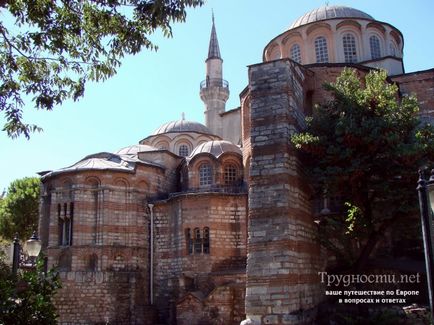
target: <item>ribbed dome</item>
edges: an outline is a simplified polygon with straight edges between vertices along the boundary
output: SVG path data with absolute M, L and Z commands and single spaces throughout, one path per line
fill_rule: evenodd
M 152 135 L 156 135 L 161 134 L 173 132 L 177 133 L 192 132 L 207 134 L 212 134 L 212 132 L 204 125 L 200 123 L 192 121 L 189 121 L 182 119 L 181 120 L 169 122 L 165 124 L 164 124 L 154 131 Z
M 153 146 L 138 144 L 130 146 L 118 150 L 118 151 L 115 152 L 115 154 L 122 155 L 137 155 L 139 151 L 140 152 L 144 152 L 153 151 L 159 150 Z
M 211 154 L 215 157 L 217 158 L 223 154 L 224 153 L 229 152 L 236 153 L 240 155 L 242 154 L 240 148 L 234 144 L 228 141 L 222 140 L 216 140 L 212 141 L 209 141 L 201 144 L 194 149 L 188 158 L 191 159 L 195 156 L 202 153 L 207 153 Z
M 352 8 L 344 6 L 322 6 L 324 7 L 317 8 L 305 14 L 292 23 L 289 29 L 292 29 L 304 25 L 311 23 L 328 19 L 339 18 L 360 18 L 374 20 L 374 18 L 368 14 L 362 11 Z

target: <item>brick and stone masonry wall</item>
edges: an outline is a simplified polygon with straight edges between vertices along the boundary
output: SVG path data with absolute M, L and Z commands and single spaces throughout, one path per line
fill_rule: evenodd
M 321 262 L 319 245 L 315 240 L 315 231 L 309 198 L 309 187 L 304 177 L 302 166 L 290 142 L 291 135 L 303 126 L 304 117 L 302 113 L 303 103 L 303 84 L 306 78 L 300 67 L 287 59 L 249 66 L 249 82 L 251 121 L 250 137 L 252 154 L 249 183 L 248 249 L 247 266 L 246 315 L 260 324 L 294 324 L 309 323 L 314 316 L 315 308 L 321 298 L 321 294 L 318 273 Z
M 149 324 L 153 324 L 152 309 L 149 305 L 148 233 L 149 216 L 145 209 L 146 199 L 150 194 L 164 190 L 165 183 L 161 171 L 151 168 L 138 168 L 135 174 L 120 173 L 86 172 L 58 176 L 44 182 L 44 197 L 40 224 L 42 238 L 48 258 L 48 264 L 57 266 L 61 273 L 62 287 L 56 296 L 55 304 L 58 310 L 60 324 Z M 58 206 L 63 210 L 65 203 L 69 213 L 73 202 L 73 238 L 72 245 L 59 245 Z
M 410 73 L 392 77 L 392 81 L 397 82 L 399 86 L 401 93 L 409 95 L 416 94 L 420 107 L 420 113 L 421 115 L 434 117 L 434 69 Z
M 154 325 L 146 318 L 146 311 L 143 306 L 143 301 L 147 299 L 143 289 L 147 287 L 145 279 L 146 273 L 135 271 L 108 271 L 92 272 L 78 271 L 76 272 L 60 272 L 62 287 L 60 294 L 56 295 L 55 300 L 57 311 L 60 315 L 59 324 L 115 324 L 122 325 L 139 324 Z
M 244 291 L 245 258 L 246 254 L 246 194 L 195 193 L 182 195 L 166 201 L 156 202 L 154 210 L 155 234 L 154 282 L 155 288 L 155 300 L 161 315 L 161 319 L 171 324 L 175 322 L 176 316 L 176 305 L 179 299 L 189 291 L 202 291 L 205 300 L 208 294 L 216 287 L 230 283 L 237 285 L 231 287 L 237 292 L 233 300 L 232 311 L 234 323 L 228 324 L 238 324 L 244 314 L 243 294 L 238 293 Z M 202 229 L 207 226 L 210 230 L 210 254 L 189 254 L 186 238 L 186 229 L 190 228 L 192 232 L 195 227 Z M 232 272 L 230 278 L 225 278 L 224 273 L 228 271 Z

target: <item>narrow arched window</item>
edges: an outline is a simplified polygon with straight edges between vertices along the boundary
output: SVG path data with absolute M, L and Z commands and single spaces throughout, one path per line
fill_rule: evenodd
M 343 46 L 345 63 L 356 63 L 357 61 L 357 54 L 355 37 L 351 34 L 348 33 L 343 36 L 342 42 L 343 40 Z
M 189 149 L 187 145 L 183 144 L 179 146 L 178 155 L 183 157 L 187 157 L 189 154 Z
M 203 253 L 205 254 L 209 254 L 210 252 L 210 231 L 208 227 L 205 227 L 203 230 Z
M 227 185 L 233 184 L 236 181 L 237 177 L 237 169 L 235 165 L 231 164 L 227 165 L 226 165 L 224 169 L 224 183 Z
M 324 36 L 320 36 L 316 38 L 314 43 L 315 43 L 316 62 L 319 63 L 327 63 L 328 61 L 328 56 L 327 41 Z
M 62 205 L 60 204 L 59 203 L 57 207 L 58 221 L 58 243 L 59 245 L 63 245 L 64 239 L 64 231 L 65 223 L 64 218 L 62 214 Z
M 191 234 L 191 230 L 192 229 L 188 228 L 186 230 L 186 239 L 187 251 L 189 255 L 193 254 L 193 239 Z
M 74 203 L 72 201 L 69 205 L 69 212 L 68 209 L 68 204 L 66 203 L 63 204 L 63 212 L 62 209 L 62 205 L 58 203 L 58 244 L 61 246 L 71 246 L 72 244 L 73 231 L 72 226 L 73 228 L 74 207 Z
M 199 228 L 195 228 L 194 231 L 195 238 L 194 239 L 194 252 L 195 254 L 199 254 L 202 253 L 202 240 L 200 230 Z
M 294 61 L 298 63 L 301 63 L 301 53 L 300 46 L 297 44 L 295 44 L 291 47 L 290 52 L 290 58 Z
M 199 185 L 202 186 L 211 185 L 212 183 L 212 169 L 210 165 L 211 164 L 206 163 L 204 164 L 202 164 L 199 168 Z
M 389 47 L 390 51 L 390 55 L 392 56 L 396 56 L 396 48 L 394 44 L 392 43 L 390 43 Z
M 371 55 L 371 59 L 377 59 L 381 57 L 381 55 L 380 42 L 378 37 L 374 35 L 371 35 L 369 39 Z

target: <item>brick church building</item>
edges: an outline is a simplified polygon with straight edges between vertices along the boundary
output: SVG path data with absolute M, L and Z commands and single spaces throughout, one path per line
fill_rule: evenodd
M 291 135 L 304 128 L 306 116 L 312 113 L 312 106 L 328 98 L 321 84 L 335 80 L 345 66 L 351 66 L 362 76 L 372 69 L 382 68 L 388 71 L 391 81 L 398 84 L 401 95 L 416 93 L 420 102 L 421 116 L 431 116 L 434 110 L 434 69 L 405 74 L 402 57 L 404 42 L 402 33 L 389 23 L 378 21 L 368 14 L 353 8 L 338 6 L 325 6 L 306 13 L 264 47 L 263 62 L 248 67 L 249 83 L 240 95 L 240 107 L 226 111 L 225 104 L 229 95 L 229 83 L 223 79 L 222 61 L 213 18 L 204 82 L 200 84 L 200 96 L 205 104 L 205 124 L 182 119 L 164 124 L 136 144 L 111 152 L 90 154 L 69 167 L 41 173 L 43 186 L 39 232 L 50 265 L 58 265 L 63 285 L 56 298 L 60 324 L 216 324 L 235 325 L 248 318 L 258 324 L 307 324 L 312 322 L 323 293 L 318 275 L 325 267 L 320 248 L 315 239 L 316 226 L 311 191 L 298 156 L 290 142 Z

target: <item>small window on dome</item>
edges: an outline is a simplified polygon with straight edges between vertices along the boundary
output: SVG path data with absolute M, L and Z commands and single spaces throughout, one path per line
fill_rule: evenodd
M 346 33 L 343 37 L 343 46 L 345 63 L 356 63 L 357 61 L 357 54 L 355 38 L 352 34 Z
M 206 163 L 204 164 L 202 164 L 199 168 L 199 185 L 202 186 L 211 185 L 212 183 L 212 169 L 210 165 L 211 164 Z
M 225 165 L 224 174 L 224 183 L 227 185 L 233 184 L 236 180 L 237 174 L 237 169 L 235 165 L 231 164 L 230 164 L 226 166 Z
M 319 63 L 327 63 L 328 61 L 328 57 L 327 40 L 322 36 L 315 38 L 315 44 L 316 62 Z
M 391 42 L 389 46 L 390 50 L 390 55 L 392 56 L 396 56 L 396 48 L 394 44 L 392 43 Z
M 178 155 L 183 157 L 187 157 L 189 154 L 189 149 L 187 145 L 183 144 L 181 145 L 180 146 L 178 151 Z
M 156 144 L 155 147 L 159 149 L 160 150 L 168 150 L 168 145 L 164 142 L 160 142 Z
M 369 39 L 370 44 L 371 58 L 372 59 L 377 59 L 381 57 L 380 42 L 378 37 L 374 35 L 371 35 Z
M 301 63 L 301 53 L 300 46 L 297 44 L 295 44 L 291 47 L 290 52 L 290 58 L 294 61 L 298 63 Z

